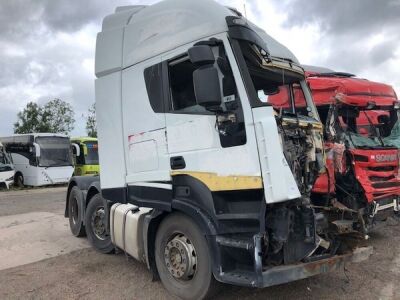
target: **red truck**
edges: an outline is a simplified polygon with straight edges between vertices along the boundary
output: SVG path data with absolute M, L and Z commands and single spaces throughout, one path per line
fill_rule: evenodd
M 400 103 L 393 88 L 388 85 L 358 78 L 351 74 L 338 72 L 323 68 L 306 66 L 307 82 L 309 86 L 321 120 L 325 124 L 324 139 L 326 159 L 326 172 L 319 175 L 312 189 L 312 200 L 316 209 L 332 210 L 332 219 L 339 219 L 335 223 L 340 231 L 345 232 L 357 231 L 362 233 L 366 238 L 369 231 L 376 225 L 400 210 L 400 170 L 399 165 L 400 151 L 400 122 L 398 116 Z M 308 110 L 303 94 L 295 89 L 293 97 L 295 105 L 289 102 L 290 98 L 284 89 L 269 97 L 268 101 L 273 104 L 277 114 L 287 110 L 294 106 L 301 110 Z M 343 218 L 338 218 L 338 214 L 343 214 Z
M 311 67 L 306 67 L 307 81 L 310 88 L 322 122 L 325 126 L 325 147 L 327 158 L 327 172 L 319 177 L 314 186 L 314 203 L 319 204 L 340 204 L 361 214 L 365 223 L 360 225 L 366 233 L 379 222 L 385 220 L 395 212 L 399 211 L 400 181 L 399 167 L 400 125 L 398 114 L 400 104 L 394 89 L 388 85 L 358 78 L 351 74 L 318 69 Z

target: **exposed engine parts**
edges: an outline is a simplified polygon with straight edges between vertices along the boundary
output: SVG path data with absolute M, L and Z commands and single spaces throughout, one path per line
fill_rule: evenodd
M 316 234 L 316 223 L 313 209 L 302 206 L 286 205 L 284 204 L 269 211 L 266 216 L 267 221 L 267 231 L 269 239 L 269 243 L 266 248 L 264 255 L 265 264 L 269 265 L 284 264 L 289 264 L 303 259 L 313 253 L 318 246 L 317 242 L 318 238 Z
M 280 132 L 282 139 L 283 148 L 285 157 L 294 175 L 301 194 L 309 195 L 316 179 L 324 168 L 322 137 L 321 133 L 309 126 L 302 127 L 298 124 L 286 124 L 279 120 L 280 126 Z

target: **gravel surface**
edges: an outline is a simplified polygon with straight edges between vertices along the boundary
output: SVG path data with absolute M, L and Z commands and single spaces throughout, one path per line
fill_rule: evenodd
M 166 293 L 160 282 L 152 282 L 152 277 L 145 265 L 135 261 L 131 258 L 127 259 L 124 254 L 108 255 L 100 254 L 89 248 L 29 264 L 0 271 L 0 299 L 159 299 L 174 299 Z M 400 226 L 397 219 L 393 219 L 388 225 L 371 234 L 370 245 L 374 246 L 375 252 L 368 261 L 357 264 L 349 264 L 342 270 L 287 284 L 261 290 L 228 286 L 224 286 L 218 299 L 370 299 L 400 299 L 400 290 L 398 286 L 400 279 Z M 23 191 L 8 194 L 0 193 L 0 215 L 6 215 L 23 213 L 35 211 L 44 211 L 62 214 L 65 194 L 65 188 L 56 190 L 52 189 L 32 193 Z
M 64 214 L 65 200 L 67 190 L 66 186 L 60 187 L 40 188 L 4 191 L 0 191 L 0 217 L 3 216 L 19 214 L 31 212 L 51 212 Z

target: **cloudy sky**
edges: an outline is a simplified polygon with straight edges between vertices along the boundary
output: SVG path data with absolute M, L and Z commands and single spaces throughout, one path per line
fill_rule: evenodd
M 113 11 L 116 6 L 138 4 L 150 4 L 158 1 L 152 0 L 0 0 L 0 135 L 12 133 L 16 115 L 30 100 L 43 104 L 54 98 L 60 98 L 72 104 L 75 110 L 76 125 L 73 135 L 85 135 L 85 125 L 82 116 L 94 100 L 94 55 L 96 34 L 100 29 L 102 18 Z M 400 96 L 400 0 L 251 0 L 217 0 L 221 3 L 235 7 L 242 12 L 246 9 L 247 17 L 293 51 L 302 63 L 329 67 L 339 71 L 351 72 L 361 77 L 393 85 Z

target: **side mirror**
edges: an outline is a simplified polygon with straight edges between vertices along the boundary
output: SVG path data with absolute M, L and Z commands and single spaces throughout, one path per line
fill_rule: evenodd
M 198 66 L 211 65 L 215 63 L 215 59 L 214 55 L 210 46 L 204 45 L 197 45 L 199 46 L 194 46 L 189 49 L 188 51 L 188 55 L 190 60 L 194 65 Z
M 33 145 L 35 149 L 35 155 L 38 159 L 40 156 L 40 147 L 37 143 L 33 143 Z
M 83 152 L 84 156 L 87 156 L 88 154 L 88 150 L 87 146 L 83 146 Z
M 211 47 L 207 45 L 199 45 L 191 47 L 188 51 L 188 55 L 190 60 L 198 69 L 193 72 L 193 76 L 194 90 L 197 104 L 204 107 L 208 110 L 218 110 L 222 102 L 221 94 L 220 81 L 217 69 L 213 66 L 216 61 Z
M 221 96 L 221 91 L 219 78 L 217 69 L 211 65 L 207 67 L 202 67 L 194 71 L 193 76 L 194 89 L 196 100 L 198 105 L 202 106 L 211 111 L 219 109 L 222 101 Z
M 73 149 L 72 148 L 73 152 L 73 155 L 78 156 L 76 157 L 80 156 L 80 148 L 78 144 L 74 143 L 71 144 Z

